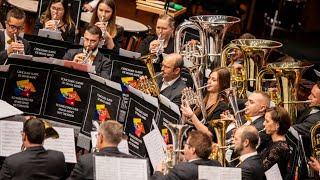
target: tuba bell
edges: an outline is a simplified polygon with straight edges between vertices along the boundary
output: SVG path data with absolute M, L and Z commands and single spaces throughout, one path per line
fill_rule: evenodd
M 320 158 L 320 122 L 317 123 L 317 124 L 312 127 L 310 131 L 311 137 L 312 156 L 316 158 L 319 162 Z
M 276 88 L 273 92 L 269 93 L 272 99 L 276 105 L 283 105 L 288 112 L 292 120 L 294 125 L 297 114 L 297 104 L 306 103 L 310 101 L 298 101 L 298 93 L 302 75 L 304 71 L 308 68 L 312 66 L 312 64 L 304 62 L 278 62 L 276 63 L 269 63 L 266 68 L 265 68 L 258 74 L 257 79 L 257 85 L 256 90 L 269 92 L 268 88 L 264 90 L 263 82 L 265 81 L 264 76 L 265 74 L 270 73 L 275 76 L 275 80 Z M 270 85 L 267 86 L 270 87 Z

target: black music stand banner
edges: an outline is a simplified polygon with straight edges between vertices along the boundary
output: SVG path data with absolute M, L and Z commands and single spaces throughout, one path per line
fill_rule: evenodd
M 4 89 L 6 81 L 7 81 L 7 73 L 8 75 L 7 71 L 7 67 L 5 66 L 0 66 L 0 99 L 2 99 Z
M 4 90 L 2 99 L 15 107 L 28 114 L 40 116 L 41 110 L 45 95 L 46 91 L 46 87 L 50 73 L 50 67 L 46 64 L 24 60 L 18 59 L 14 59 L 8 58 L 8 64 L 11 64 L 9 68 L 8 77 Z
M 49 84 L 48 95 L 45 102 L 46 106 L 45 106 L 43 115 L 47 118 L 52 119 L 58 122 L 81 126 L 84 119 L 85 114 L 88 103 L 89 90 L 90 88 L 89 83 L 90 79 L 88 73 L 76 71 L 70 71 L 70 69 L 61 67 L 56 67 L 52 72 L 51 78 Z
M 180 120 L 180 118 L 179 107 L 175 104 L 165 97 L 161 95 L 160 94 L 159 101 L 159 119 L 157 124 L 161 134 L 166 144 L 172 144 L 172 137 L 170 132 L 164 125 L 169 123 L 178 124 Z
M 128 94 L 130 95 L 125 125 L 125 131 L 128 136 L 129 152 L 134 155 L 141 157 L 146 157 L 147 153 L 143 140 L 143 136 L 147 134 L 151 131 L 152 127 L 152 120 L 157 121 L 157 111 L 158 107 L 150 103 L 153 97 L 149 96 L 150 100 L 143 98 L 143 93 L 139 92 L 141 93 L 141 97 L 133 93 Z M 133 88 L 128 88 L 131 89 Z
M 105 84 L 100 83 L 98 82 L 94 82 L 94 80 L 92 80 L 92 85 L 91 83 L 90 90 L 89 99 L 88 101 L 89 103 L 85 117 L 85 120 L 83 124 L 80 132 L 90 137 L 90 133 L 93 129 L 92 125 L 92 121 L 97 121 L 100 123 L 99 124 L 104 121 L 110 120 L 117 120 L 120 112 L 120 107 L 122 100 L 122 95 L 121 86 L 120 84 L 109 81 Z M 108 85 L 113 84 L 112 87 Z

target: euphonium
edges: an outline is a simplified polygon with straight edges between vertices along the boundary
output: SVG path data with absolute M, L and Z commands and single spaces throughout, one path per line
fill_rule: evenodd
M 45 130 L 45 139 L 51 138 L 55 139 L 59 138 L 59 134 L 58 133 L 52 126 L 52 124 L 45 120 L 42 120 L 43 124 L 44 122 Z M 21 147 L 21 151 L 24 151 L 25 149 L 24 144 L 22 144 Z
M 182 32 L 187 28 L 191 28 L 199 31 L 200 39 L 201 54 L 204 55 L 201 64 L 205 64 L 204 68 L 207 69 L 211 68 L 212 63 L 220 64 L 220 58 L 219 58 L 225 34 L 229 27 L 236 23 L 240 21 L 240 19 L 235 17 L 230 16 L 218 15 L 203 15 L 199 16 L 194 16 L 189 18 L 189 21 L 185 21 L 176 28 L 175 35 L 175 52 L 180 53 L 182 45 L 182 39 L 183 41 Z
M 172 138 L 173 144 L 173 148 L 169 150 L 166 151 L 166 156 L 167 158 L 165 162 L 165 168 L 164 172 L 166 175 L 169 171 L 169 170 L 173 168 L 173 166 L 180 162 L 182 158 L 180 157 L 182 151 L 183 153 L 182 146 L 183 136 L 190 126 L 185 124 L 176 124 L 169 123 L 163 125 L 170 131 Z
M 138 85 L 137 89 L 138 89 L 148 94 L 150 94 L 153 96 L 159 96 L 160 94 L 160 90 L 156 77 L 161 74 L 156 75 L 155 72 L 153 64 L 153 59 L 155 59 L 156 55 L 154 54 L 149 54 L 139 58 L 139 60 L 143 61 L 146 65 L 149 73 L 150 75 L 150 79 L 146 82 L 140 82 L 138 80 Z
M 312 127 L 310 131 L 311 137 L 312 156 L 316 158 L 319 162 L 320 158 L 320 122 L 317 123 L 317 124 Z
M 297 104 L 303 103 L 307 103 L 310 101 L 298 101 L 298 95 L 299 87 L 301 80 L 302 74 L 306 68 L 313 66 L 309 63 L 301 62 L 278 62 L 276 63 L 269 63 L 266 68 L 265 68 L 258 74 L 257 79 L 257 86 L 255 90 L 266 91 L 263 86 L 263 82 L 268 81 L 263 76 L 268 73 L 274 75 L 276 79 L 274 79 L 276 87 L 273 91 L 277 91 L 272 93 L 276 93 L 279 95 L 274 98 L 276 105 L 283 105 L 288 112 L 294 124 L 297 116 Z M 267 86 L 270 87 L 270 85 Z
M 273 49 L 281 47 L 282 45 L 280 42 L 268 40 L 260 39 L 234 39 L 226 46 L 221 54 L 221 67 L 226 67 L 232 65 L 234 61 L 231 61 L 231 65 L 228 61 L 228 56 L 231 51 L 238 51 L 242 53 L 243 59 L 243 65 L 244 71 L 243 71 L 245 79 L 243 81 L 243 87 L 236 87 L 244 93 L 248 90 L 253 91 L 256 86 L 256 78 L 259 72 L 262 68 L 266 66 L 267 62 L 266 62 L 268 57 L 270 53 Z M 240 97 L 244 97 L 243 94 L 240 94 Z M 233 84 L 233 82 L 230 83 Z M 235 75 L 230 75 L 233 76 Z

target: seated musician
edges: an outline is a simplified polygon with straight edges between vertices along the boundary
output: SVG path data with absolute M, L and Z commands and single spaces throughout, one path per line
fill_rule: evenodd
M 44 149 L 43 144 L 45 137 L 45 125 L 40 119 L 34 118 L 25 121 L 23 125 L 23 130 L 21 134 L 23 143 L 23 145 L 26 149 L 24 151 L 8 156 L 5 160 L 2 167 L 0 174 L 0 179 L 60 179 L 64 179 L 66 174 L 66 169 L 65 158 L 63 153 L 58 151 Z
M 263 166 L 261 158 L 258 154 L 256 150 L 256 147 L 258 143 L 259 139 L 258 131 L 257 130 L 254 126 L 250 125 L 248 126 L 242 126 L 236 130 L 234 137 L 234 140 L 235 150 L 240 156 L 240 163 L 236 166 L 240 168 L 241 168 L 242 180 L 264 180 L 265 178 Z
M 26 17 L 24 12 L 21 10 L 16 8 L 12 8 L 7 14 L 5 26 L 7 28 L 3 31 L 0 30 L 0 65 L 3 65 L 10 54 L 14 53 L 23 54 L 30 54 L 30 47 L 28 41 L 19 36 L 19 34 L 24 31 L 23 30 L 25 25 L 25 21 Z
M 174 24 L 174 19 L 170 16 L 166 14 L 162 14 L 164 15 L 160 15 L 157 21 L 156 28 L 156 35 L 150 35 L 145 38 L 140 44 L 138 51 L 142 56 L 151 53 L 155 53 L 158 51 L 160 44 L 162 47 L 160 49 L 161 53 L 169 54 L 174 52 L 174 44 L 173 35 L 175 27 Z M 163 41 L 162 46 L 161 44 Z
M 97 5 L 99 2 L 99 0 L 93 0 L 87 3 L 87 2 L 84 3 L 82 9 L 85 11 L 92 12 L 95 8 L 96 10 Z
M 186 86 L 185 82 L 181 79 L 181 69 L 183 68 L 184 64 L 183 59 L 181 55 L 176 53 L 173 53 L 166 56 L 165 57 L 162 63 L 161 70 L 162 75 L 157 78 L 158 85 L 160 89 L 160 94 L 161 94 L 166 97 L 171 101 L 179 106 L 181 105 L 181 101 L 182 91 Z M 140 81 L 146 81 L 147 77 L 146 76 L 142 76 L 141 78 L 140 76 Z
M 101 39 L 101 35 L 102 33 L 99 27 L 95 26 L 88 26 L 84 34 L 84 47 L 80 49 L 72 49 L 68 50 L 66 54 L 64 55 L 63 59 L 68 60 L 72 60 L 78 63 L 82 64 L 86 64 L 95 66 L 95 70 L 97 74 L 98 75 L 104 78 L 109 79 L 110 77 L 111 65 L 111 61 L 98 51 L 98 46 L 99 42 Z
M 45 28 L 54 31 L 60 31 L 62 36 L 63 40 L 67 42 L 74 43 L 75 35 L 75 24 L 72 19 L 70 15 L 70 13 L 68 5 L 69 1 L 65 0 L 51 0 L 45 12 L 41 15 L 40 19 L 37 19 L 35 25 L 34 34 L 37 35 L 39 30 L 40 29 Z
M 264 170 L 266 171 L 272 167 L 273 165 L 277 163 L 281 173 L 282 179 L 286 179 L 288 164 L 290 157 L 290 150 L 288 145 L 286 139 L 285 135 L 290 127 L 291 121 L 290 117 L 287 111 L 282 107 L 273 107 L 266 110 L 265 119 L 263 124 L 265 128 L 266 134 L 271 135 L 272 142 L 260 153 L 262 159 L 263 165 Z
M 209 76 L 208 82 L 207 92 L 204 98 L 204 101 L 205 109 L 207 113 L 207 117 L 203 117 L 202 116 L 200 107 L 193 111 L 188 104 L 186 104 L 182 103 L 181 108 L 182 115 L 191 120 L 196 129 L 200 131 L 205 133 L 211 137 L 213 136 L 212 131 L 208 129 L 207 124 L 203 124 L 200 120 L 204 118 L 207 122 L 213 119 L 217 119 L 220 118 L 220 114 L 224 111 L 228 109 L 228 105 L 225 103 L 220 95 L 220 92 L 228 88 L 229 88 L 230 82 L 230 74 L 227 68 L 217 68 L 213 70 Z
M 121 46 L 122 42 L 122 38 L 124 30 L 123 26 L 116 25 L 116 5 L 114 0 L 102 0 L 97 4 L 97 8 L 93 11 L 92 19 L 91 17 L 90 25 L 94 25 L 98 26 L 101 30 L 103 35 L 102 36 L 102 37 L 104 41 L 104 46 L 108 49 L 112 49 L 118 51 Z
M 123 127 L 119 122 L 112 120 L 107 120 L 109 121 L 104 121 L 100 126 L 98 132 L 97 140 L 97 144 L 98 152 L 96 152 L 88 154 L 81 156 L 70 175 L 69 180 L 75 180 L 80 179 L 78 180 L 90 179 L 94 179 L 94 156 L 106 156 L 121 157 L 132 158 L 133 156 L 120 152 L 117 147 L 118 145 L 121 141 L 123 133 Z
M 219 162 L 214 160 L 209 160 L 208 158 L 211 152 L 211 148 L 212 142 L 210 137 L 200 131 L 191 131 L 188 135 L 187 141 L 184 145 L 184 158 L 186 162 L 182 162 L 177 164 L 171 169 L 170 169 L 168 174 L 164 175 L 163 172 L 164 168 L 165 168 L 163 163 L 160 163 L 157 167 L 155 172 L 150 179 L 154 180 L 177 179 L 189 180 L 194 179 L 198 179 L 198 165 L 211 166 L 221 166 Z

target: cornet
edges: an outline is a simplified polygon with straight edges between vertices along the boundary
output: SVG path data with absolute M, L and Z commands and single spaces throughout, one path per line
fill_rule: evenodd
M 53 20 L 55 24 L 54 25 L 53 31 L 54 29 L 54 31 L 58 31 L 58 26 L 60 22 L 61 21 L 56 19 L 57 17 L 57 16 L 55 13 L 52 18 L 52 22 Z
M 157 41 L 159 41 L 159 46 L 157 47 L 156 54 L 156 58 L 153 59 L 153 63 L 159 63 L 160 59 L 159 57 L 161 53 L 162 55 L 162 51 L 164 46 L 164 41 L 166 40 L 162 39 L 161 38 L 161 33 L 158 37 Z
M 24 52 L 24 49 L 22 48 L 18 50 L 14 50 L 13 54 L 22 54 L 23 56 Z M 13 42 L 21 44 L 23 44 L 21 40 L 20 42 L 17 38 L 17 36 L 15 33 L 14 36 Z

